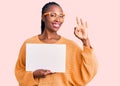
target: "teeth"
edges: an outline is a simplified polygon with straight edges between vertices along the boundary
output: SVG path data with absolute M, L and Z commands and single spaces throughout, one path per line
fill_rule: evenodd
M 59 27 L 59 24 L 53 24 L 54 27 Z

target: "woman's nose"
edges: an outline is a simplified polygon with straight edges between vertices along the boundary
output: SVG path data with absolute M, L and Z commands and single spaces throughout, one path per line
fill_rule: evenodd
M 59 22 L 60 20 L 59 16 L 58 15 L 55 19 L 55 21 Z

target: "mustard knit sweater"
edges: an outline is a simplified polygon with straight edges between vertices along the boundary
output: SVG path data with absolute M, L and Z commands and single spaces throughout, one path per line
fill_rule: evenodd
M 36 35 L 31 38 L 27 39 L 23 44 L 20 50 L 20 51 L 17 62 L 15 68 L 15 75 L 18 81 L 19 85 L 20 86 L 85 86 L 95 75 L 97 71 L 97 63 L 96 58 L 93 52 L 93 49 L 83 46 L 83 50 L 75 43 L 74 42 L 63 37 L 55 43 L 53 44 L 66 44 L 66 73 L 56 73 L 48 75 L 44 78 L 38 78 L 34 79 L 33 74 L 33 72 L 31 72 L 25 71 L 26 67 L 26 43 L 34 43 L 45 44 L 45 43 L 39 40 L 38 35 Z

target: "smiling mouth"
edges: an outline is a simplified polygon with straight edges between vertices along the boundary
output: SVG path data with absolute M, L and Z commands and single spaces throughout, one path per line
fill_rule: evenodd
M 60 24 L 58 23 L 53 23 L 53 27 L 58 28 L 60 27 Z

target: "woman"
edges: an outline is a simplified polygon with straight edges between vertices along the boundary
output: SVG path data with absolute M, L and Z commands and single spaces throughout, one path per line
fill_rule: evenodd
M 95 76 L 97 69 L 97 62 L 91 46 L 90 43 L 87 33 L 87 23 L 84 24 L 82 20 L 78 20 L 78 18 L 76 19 L 77 23 L 77 27 L 75 27 L 74 32 L 75 36 L 82 41 L 83 45 L 83 50 L 75 43 L 72 41 L 63 37 L 62 36 L 57 34 L 57 32 L 64 21 L 64 16 L 65 16 L 62 9 L 59 4 L 58 4 L 54 2 L 50 2 L 46 4 L 45 4 L 42 9 L 41 31 L 41 34 L 28 39 L 24 42 L 20 50 L 19 57 L 16 64 L 15 70 L 15 74 L 20 86 L 84 86 Z M 26 43 L 30 43 L 49 44 L 65 44 L 66 46 L 66 73 L 53 73 L 49 70 L 51 69 L 38 69 L 32 72 L 25 71 L 26 65 L 25 57 L 26 53 L 25 51 L 26 45 Z

